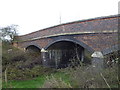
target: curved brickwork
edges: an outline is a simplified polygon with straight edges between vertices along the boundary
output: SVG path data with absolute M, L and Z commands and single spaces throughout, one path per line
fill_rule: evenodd
M 32 39 L 34 38 L 47 36 L 52 35 L 63 33 L 72 33 L 77 32 L 75 33 L 80 32 L 94 32 L 99 31 L 103 32 L 101 31 L 117 30 L 118 26 L 118 21 L 117 16 L 112 16 L 110 17 L 106 17 L 104 18 L 100 17 L 102 18 L 93 19 L 78 21 L 64 24 L 55 26 L 41 30 L 25 35 L 19 37 L 20 39 L 25 40 Z
M 117 33 L 108 33 L 104 34 L 91 34 L 77 35 L 63 36 L 48 38 L 46 38 L 38 40 L 33 40 L 29 41 L 21 42 L 18 43 L 18 47 L 25 48 L 31 45 L 34 45 L 40 48 L 40 49 L 43 48 L 47 49 L 47 47 L 48 47 L 54 43 L 54 42 L 63 41 L 70 41 L 78 44 L 86 49 L 91 52 L 98 51 L 102 51 L 107 48 L 111 48 L 113 46 L 118 44 L 118 40 Z
M 68 23 L 52 27 L 37 31 L 26 35 L 20 36 L 19 37 L 22 41 L 14 43 L 14 46 L 22 48 L 25 48 L 31 45 L 34 45 L 40 48 L 40 49 L 45 48 L 45 49 L 54 43 L 58 41 L 64 40 L 73 42 L 78 44 L 83 47 L 89 51 L 93 52 L 96 51 L 102 51 L 106 54 L 110 52 L 107 49 L 105 53 L 105 49 L 111 48 L 115 45 L 117 45 L 118 41 L 118 36 L 116 31 L 118 30 L 118 20 L 119 16 L 110 16 L 108 17 L 104 17 L 92 19 L 79 21 Z M 100 33 L 101 32 L 103 33 Z
M 118 39 L 117 35 L 118 37 L 117 33 L 108 33 L 104 34 L 92 34 L 86 35 L 88 34 L 84 35 L 80 35 L 76 37 L 74 37 L 78 40 L 79 40 L 87 45 L 89 45 L 89 47 L 90 47 L 95 51 L 102 51 L 107 48 L 110 48 L 115 45 L 118 44 Z

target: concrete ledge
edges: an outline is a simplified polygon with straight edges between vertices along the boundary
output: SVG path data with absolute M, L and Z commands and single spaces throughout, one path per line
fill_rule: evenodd
M 117 33 L 119 31 L 117 30 L 111 30 L 107 31 L 109 30 L 106 30 L 102 31 L 86 31 L 82 32 L 84 31 L 80 32 L 76 32 L 66 33 L 62 33 L 50 35 L 46 36 L 38 37 L 26 40 L 20 41 L 17 42 L 22 42 L 34 40 L 45 38 L 53 37 L 57 36 L 70 35 L 84 34 L 92 34 L 105 33 Z

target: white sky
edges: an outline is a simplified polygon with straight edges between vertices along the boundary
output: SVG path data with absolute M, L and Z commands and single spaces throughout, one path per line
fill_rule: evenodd
M 48 28 L 48 27 L 60 24 L 60 15 L 61 17 L 61 23 L 65 23 L 79 20 L 92 18 L 96 17 L 113 15 L 118 14 L 118 4 L 119 0 L 0 0 L 0 27 L 2 27 L 13 24 L 19 25 L 18 31 L 19 35 L 23 35 L 31 32 L 46 28 Z

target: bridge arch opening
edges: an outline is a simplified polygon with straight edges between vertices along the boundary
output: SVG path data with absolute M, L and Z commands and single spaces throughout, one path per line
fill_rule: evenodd
M 51 67 L 60 68 L 64 68 L 70 66 L 75 66 L 79 64 L 81 63 L 79 62 L 84 62 L 84 48 L 78 44 L 74 42 L 70 41 L 62 40 L 63 41 L 58 41 L 53 43 L 47 47 L 48 55 L 48 60 L 49 58 L 48 63 Z
M 40 53 L 41 49 L 40 48 L 34 45 L 28 45 L 30 46 L 26 47 L 26 51 L 31 55 L 34 57 L 39 56 L 41 55 L 41 51 Z

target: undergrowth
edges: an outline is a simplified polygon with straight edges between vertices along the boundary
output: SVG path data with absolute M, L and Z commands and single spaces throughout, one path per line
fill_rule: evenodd
M 3 48 L 3 53 L 2 60 L 3 58 L 2 66 L 3 64 L 2 74 L 3 88 L 118 88 L 119 83 L 120 83 L 118 79 L 118 70 L 117 66 L 111 66 L 113 67 L 104 68 L 100 73 L 99 71 L 97 72 L 92 69 L 94 68 L 91 68 L 91 65 L 82 65 L 74 67 L 69 67 L 62 69 L 56 69 L 43 67 L 41 64 L 41 60 L 39 56 L 37 57 L 35 53 L 31 55 L 29 54 L 31 53 L 25 53 L 25 52 L 18 49 L 11 47 L 13 46 L 8 46 L 5 44 Z

